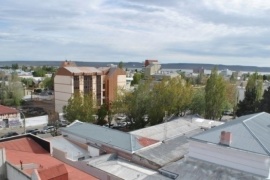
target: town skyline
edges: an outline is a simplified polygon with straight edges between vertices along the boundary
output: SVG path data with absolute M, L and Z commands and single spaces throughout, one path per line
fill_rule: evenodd
M 14 0 L 5 0 L 0 2 L 0 61 L 22 60 L 39 61 L 71 60 L 85 62 L 89 61 L 106 62 L 141 62 L 146 59 L 157 59 L 162 63 L 197 63 L 270 67 L 269 54 L 269 42 L 266 38 L 270 31 L 268 18 L 270 3 L 261 0 L 257 1 L 253 0 L 247 2 L 242 0 L 229 2 L 222 0 L 217 2 L 213 0 L 157 2 L 149 0 L 145 1 L 119 0 L 112 2 L 101 0 L 97 0 L 89 2 L 72 0 L 68 1 L 49 1 L 36 3 L 32 0 L 21 2 Z

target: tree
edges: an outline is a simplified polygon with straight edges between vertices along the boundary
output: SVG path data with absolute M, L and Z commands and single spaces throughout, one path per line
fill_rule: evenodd
M 205 110 L 205 92 L 204 88 L 199 88 L 195 90 L 193 94 L 192 101 L 190 108 L 192 114 L 198 114 L 202 116 L 204 116 Z
M 95 105 L 94 100 L 91 94 L 85 94 L 83 95 L 78 92 L 77 92 L 73 94 L 73 95 L 68 101 L 68 105 L 63 107 L 64 116 L 69 122 L 73 122 L 75 120 L 79 120 L 85 122 L 92 122 L 92 124 L 95 120 L 94 116 L 92 115 L 95 115 Z
M 18 69 L 19 67 L 17 63 L 13 64 L 12 64 L 11 68 L 14 70 Z
M 258 73 L 256 72 L 249 76 L 249 78 L 246 86 L 245 97 L 243 100 L 238 103 L 237 108 L 236 115 L 239 116 L 250 114 L 258 112 L 259 108 L 260 100 L 261 100 L 263 91 L 262 86 L 262 76 L 258 76 Z
M 147 81 L 143 83 L 140 83 L 136 89 L 132 92 L 124 90 L 118 91 L 117 97 L 115 101 L 112 102 L 111 111 L 113 114 L 120 113 L 124 114 L 129 118 L 126 118 L 130 121 L 132 129 L 136 129 L 145 127 L 145 125 L 149 122 L 145 121 L 145 120 L 144 116 L 147 115 L 147 112 L 150 107 L 149 108 L 150 98 L 150 82 Z
M 224 108 L 225 111 L 229 111 L 233 110 L 233 113 L 235 113 L 237 104 L 237 101 L 238 97 L 236 84 L 231 84 L 230 82 L 226 82 L 228 83 L 225 83 L 226 92 L 226 96 Z
M 250 114 L 258 112 L 258 107 L 259 103 L 256 99 L 256 90 L 254 89 L 250 89 L 252 90 L 246 90 L 245 93 L 245 98 L 237 104 L 237 109 L 236 114 L 238 117 L 241 116 Z
M 225 83 L 222 77 L 223 76 L 218 75 L 217 69 L 215 67 L 212 71 L 210 76 L 208 80 L 207 81 L 205 89 L 205 118 L 210 119 L 219 119 L 222 117 L 222 113 L 224 109 L 224 104 L 226 96 L 225 93 Z
M 137 72 L 137 74 L 136 72 L 133 76 L 133 80 L 131 82 L 131 86 L 136 85 L 134 84 L 139 84 L 139 83 L 142 78 L 142 74 Z
M 263 97 L 260 102 L 259 109 L 260 112 L 265 112 L 270 113 L 270 87 L 269 85 L 268 90 L 267 88 L 264 92 Z
M 124 64 L 121 60 L 118 65 L 118 68 L 123 69 L 124 68 Z
M 42 82 L 42 86 L 45 88 L 47 88 L 53 90 L 54 88 L 54 76 L 50 77 L 45 77 Z
M 34 77 L 44 77 L 46 73 L 46 71 L 39 67 L 35 69 L 32 74 L 33 74 Z
M 263 92 L 263 83 L 262 76 L 261 76 L 256 72 L 249 76 L 249 77 L 246 87 L 246 91 L 249 91 L 255 89 L 255 90 L 256 98 L 255 96 L 256 101 L 258 101 L 262 98 Z
M 102 104 L 104 105 L 100 105 L 102 106 L 98 109 L 97 114 L 98 117 L 97 122 L 98 125 L 103 125 L 107 123 L 105 120 L 105 118 L 108 114 L 108 112 L 106 104 Z
M 23 88 L 22 84 L 19 79 L 17 74 L 16 73 L 12 73 L 8 80 L 7 85 L 4 80 L 1 85 L 1 103 L 8 106 L 14 106 L 18 107 L 20 105 L 21 101 L 22 98 L 24 93 L 23 92 Z
M 31 78 L 24 78 L 22 80 L 21 78 L 21 82 L 27 87 L 25 88 L 28 88 L 33 86 L 33 79 Z

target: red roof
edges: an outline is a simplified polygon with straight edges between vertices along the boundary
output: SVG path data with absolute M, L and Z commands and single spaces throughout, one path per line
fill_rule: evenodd
M 24 171 L 23 172 L 29 175 L 31 175 L 36 168 L 38 172 L 43 172 L 40 174 L 51 174 L 56 173 L 56 172 L 60 174 L 64 172 L 61 166 L 63 164 L 65 167 L 68 173 L 68 179 L 71 180 L 83 180 L 87 179 L 91 180 L 95 180 L 98 179 L 90 175 L 64 163 L 54 158 L 44 149 L 37 143 L 32 139 L 29 137 L 21 137 L 23 138 L 0 142 L 0 148 L 5 148 L 6 150 L 6 160 L 15 166 L 19 166 L 21 161 L 23 165 L 26 164 L 32 164 L 36 166 L 35 168 L 22 170 Z M 56 167 L 60 167 L 60 169 L 56 170 L 54 168 Z M 46 168 L 46 173 L 42 171 L 43 170 L 45 170 Z
M 38 173 L 41 180 L 67 180 L 68 178 L 68 172 L 64 164 L 60 164 L 60 165 L 53 166 L 49 168 L 45 169 L 42 169 L 38 170 Z
M 142 147 L 147 147 L 148 146 L 156 143 L 159 142 L 159 141 L 144 137 L 139 137 L 138 141 L 140 145 L 144 146 Z
M 0 106 L 0 115 L 7 114 L 17 114 L 18 112 L 19 111 L 14 108 L 9 107 L 1 105 Z

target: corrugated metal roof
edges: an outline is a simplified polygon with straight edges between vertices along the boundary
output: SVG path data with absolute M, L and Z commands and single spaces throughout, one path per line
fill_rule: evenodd
M 176 180 L 206 180 L 204 179 L 211 180 L 218 180 L 216 179 L 223 180 L 261 180 L 265 179 L 265 178 L 252 174 L 251 174 L 226 167 L 211 163 L 204 161 L 197 160 L 189 158 L 187 159 L 183 159 L 176 162 L 174 162 L 160 169 L 160 172 L 164 171 L 167 174 L 173 174 L 177 176 Z
M 232 132 L 232 141 L 229 147 L 256 153 L 266 155 L 270 155 L 270 144 L 269 140 L 270 130 L 270 114 L 262 112 L 264 113 L 260 113 L 249 115 L 243 116 L 219 126 L 206 131 L 200 134 L 193 136 L 190 140 L 196 140 L 213 143 L 218 145 L 220 141 L 220 135 L 222 131 Z
M 186 121 L 182 119 L 177 119 L 179 120 L 175 120 L 157 125 L 141 129 L 129 132 L 131 133 L 129 134 L 137 135 L 153 139 L 161 141 L 186 134 L 194 130 L 199 129 L 201 129 L 197 125 L 190 122 Z
M 70 133 L 86 139 L 86 140 L 99 142 L 105 145 L 109 145 L 115 147 L 117 147 L 126 151 L 133 152 L 142 148 L 146 146 L 145 145 L 140 143 L 139 140 L 141 137 L 137 136 L 127 133 L 112 129 L 88 123 L 81 123 L 77 122 L 73 124 L 75 125 L 70 125 L 65 128 L 61 128 L 62 132 Z
M 140 150 L 134 153 L 138 156 L 148 160 L 148 161 L 153 162 L 161 167 L 167 164 L 183 158 L 184 155 L 188 153 L 188 142 L 185 136 L 182 136 L 175 138 L 165 142 L 166 143 L 161 143 L 157 146 L 152 147 Z

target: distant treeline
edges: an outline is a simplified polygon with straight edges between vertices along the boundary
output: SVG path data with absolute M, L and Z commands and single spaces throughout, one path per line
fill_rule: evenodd
M 254 71 L 263 72 L 270 72 L 270 67 L 265 67 L 247 66 L 231 65 L 211 64 L 205 64 L 185 63 L 169 63 L 167 64 L 162 64 L 162 68 L 165 69 L 195 69 L 203 67 L 205 69 L 210 70 L 214 68 L 216 66 L 219 70 L 228 69 L 234 71 L 243 71 L 256 72 Z M 60 64 L 64 61 L 49 61 L 43 60 L 45 61 L 0 61 L 0 67 L 9 66 L 10 66 L 15 63 L 16 63 L 20 66 L 24 65 L 29 66 L 44 66 L 42 65 L 49 66 L 60 66 Z M 103 67 L 107 66 L 109 64 L 114 64 L 116 65 L 121 61 L 117 62 L 83 62 L 75 61 L 75 63 L 79 66 Z M 142 63 L 138 62 L 124 62 L 124 67 L 127 68 L 142 68 Z

